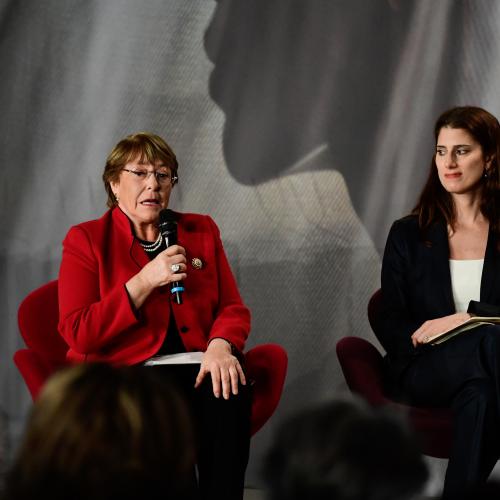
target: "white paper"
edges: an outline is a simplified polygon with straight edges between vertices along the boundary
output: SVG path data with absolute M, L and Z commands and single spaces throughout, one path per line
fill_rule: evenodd
M 155 356 L 151 358 L 144 362 L 145 367 L 146 366 L 164 365 L 171 364 L 201 364 L 202 358 L 204 353 L 197 351 L 195 352 L 188 352 L 166 355 Z

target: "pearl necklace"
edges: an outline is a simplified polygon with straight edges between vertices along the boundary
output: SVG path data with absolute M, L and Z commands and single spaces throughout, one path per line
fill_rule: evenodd
M 156 241 L 152 243 L 144 243 L 140 240 L 140 244 L 146 252 L 150 253 L 156 251 L 161 245 L 163 241 L 163 238 L 161 233 L 160 233 Z

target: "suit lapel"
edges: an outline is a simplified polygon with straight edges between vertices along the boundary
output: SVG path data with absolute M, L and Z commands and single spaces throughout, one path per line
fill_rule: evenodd
M 439 304 L 443 305 L 443 315 L 449 314 L 455 310 L 451 284 L 451 277 L 449 263 L 449 247 L 446 223 L 442 222 L 436 224 L 429 230 L 428 237 L 432 244 L 430 255 L 431 254 L 433 278 L 436 288 L 435 295 L 439 300 Z
M 114 223 L 114 229 L 115 239 L 116 237 L 118 242 L 117 244 L 118 248 L 122 248 L 126 251 L 137 266 L 141 269 L 149 262 L 149 259 L 142 247 L 141 247 L 134 234 L 131 223 L 127 216 L 123 213 L 119 207 L 115 207 L 113 210 L 112 215 Z
M 134 237 L 130 245 L 130 255 L 134 261 L 141 269 L 150 261 L 149 258 L 137 239 Z
M 497 244 L 497 238 L 490 228 L 488 235 L 488 238 L 481 280 L 480 297 L 480 301 L 492 304 L 496 304 L 498 300 L 498 294 L 496 288 L 497 277 L 500 270 L 498 255 L 496 248 Z
M 177 225 L 178 240 L 179 244 L 185 248 L 186 252 L 186 256 L 188 263 L 188 268 L 191 268 L 191 261 L 193 257 L 201 258 L 203 253 L 202 251 L 201 244 L 204 238 L 200 238 L 199 229 L 196 225 L 186 219 L 185 214 L 177 214 L 178 218 L 177 217 L 178 227 Z
M 449 248 L 447 231 L 445 223 L 435 224 L 429 232 L 429 239 L 432 243 L 432 249 L 431 253 L 433 276 L 435 277 L 436 293 L 436 297 L 440 297 L 444 306 L 451 311 L 455 310 L 451 285 L 451 277 L 449 265 Z M 487 303 L 496 304 L 500 299 L 496 284 L 500 271 L 500 260 L 496 249 L 497 243 L 497 238 L 491 229 L 488 234 L 488 238 L 481 281 L 480 300 Z

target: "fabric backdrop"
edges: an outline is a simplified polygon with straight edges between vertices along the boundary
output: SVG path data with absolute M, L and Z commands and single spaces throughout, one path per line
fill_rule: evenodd
M 375 341 L 366 318 L 366 302 L 379 283 L 381 253 L 390 222 L 408 212 L 428 171 L 433 147 L 432 128 L 438 113 L 455 104 L 476 104 L 500 115 L 500 66 L 500 3 L 489 0 L 221 0 L 149 0 L 145 3 L 132 0 L 0 0 L 0 208 L 0 275 L 2 286 L 0 305 L 0 404 L 4 453 L 9 458 L 15 449 L 31 402 L 24 384 L 12 361 L 12 354 L 24 344 L 18 334 L 16 312 L 21 299 L 31 290 L 57 276 L 63 236 L 71 225 L 100 216 L 105 211 L 105 193 L 100 179 L 107 154 L 119 138 L 144 129 L 162 135 L 180 157 L 180 184 L 174 189 L 172 208 L 211 214 L 220 226 L 225 246 L 244 298 L 254 314 L 250 345 L 277 341 L 289 351 L 289 373 L 280 408 L 268 425 L 253 439 L 248 483 L 258 485 L 260 460 L 281 417 L 299 408 L 347 393 L 334 350 L 338 338 L 353 334 Z

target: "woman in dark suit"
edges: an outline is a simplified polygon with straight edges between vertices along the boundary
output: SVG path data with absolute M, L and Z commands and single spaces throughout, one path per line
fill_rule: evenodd
M 500 315 L 500 126 L 497 119 L 485 110 L 475 107 L 457 107 L 440 115 L 435 127 L 436 148 L 427 182 L 411 215 L 395 222 L 389 234 L 382 265 L 382 292 L 383 310 L 378 335 L 387 353 L 387 367 L 395 391 L 402 397 L 417 405 L 452 408 L 454 422 L 453 443 L 444 485 L 443 499 L 460 499 L 486 481 L 500 454 L 500 328 L 496 326 L 482 326 L 452 338 L 439 345 L 428 345 L 430 337 L 463 323 L 472 315 Z
M 80 224 L 70 229 L 63 243 L 63 254 L 59 277 L 60 332 L 69 346 L 68 359 L 75 362 L 105 362 L 117 365 L 138 365 L 158 354 L 172 354 L 187 351 L 204 351 L 201 365 L 186 365 L 169 368 L 161 367 L 183 391 L 191 406 L 199 427 L 199 449 L 198 458 L 199 482 L 202 498 L 237 499 L 243 496 L 244 476 L 249 450 L 250 397 L 240 359 L 250 328 L 250 313 L 242 301 L 224 251 L 217 226 L 209 216 L 176 213 L 179 245 L 167 246 L 158 227 L 160 210 L 167 208 L 172 190 L 178 179 L 178 164 L 174 153 L 162 138 L 147 132 L 127 136 L 114 147 L 107 160 L 103 176 L 110 209 L 99 219 Z M 170 284 L 181 281 L 185 288 L 182 305 L 175 303 L 170 292 Z

